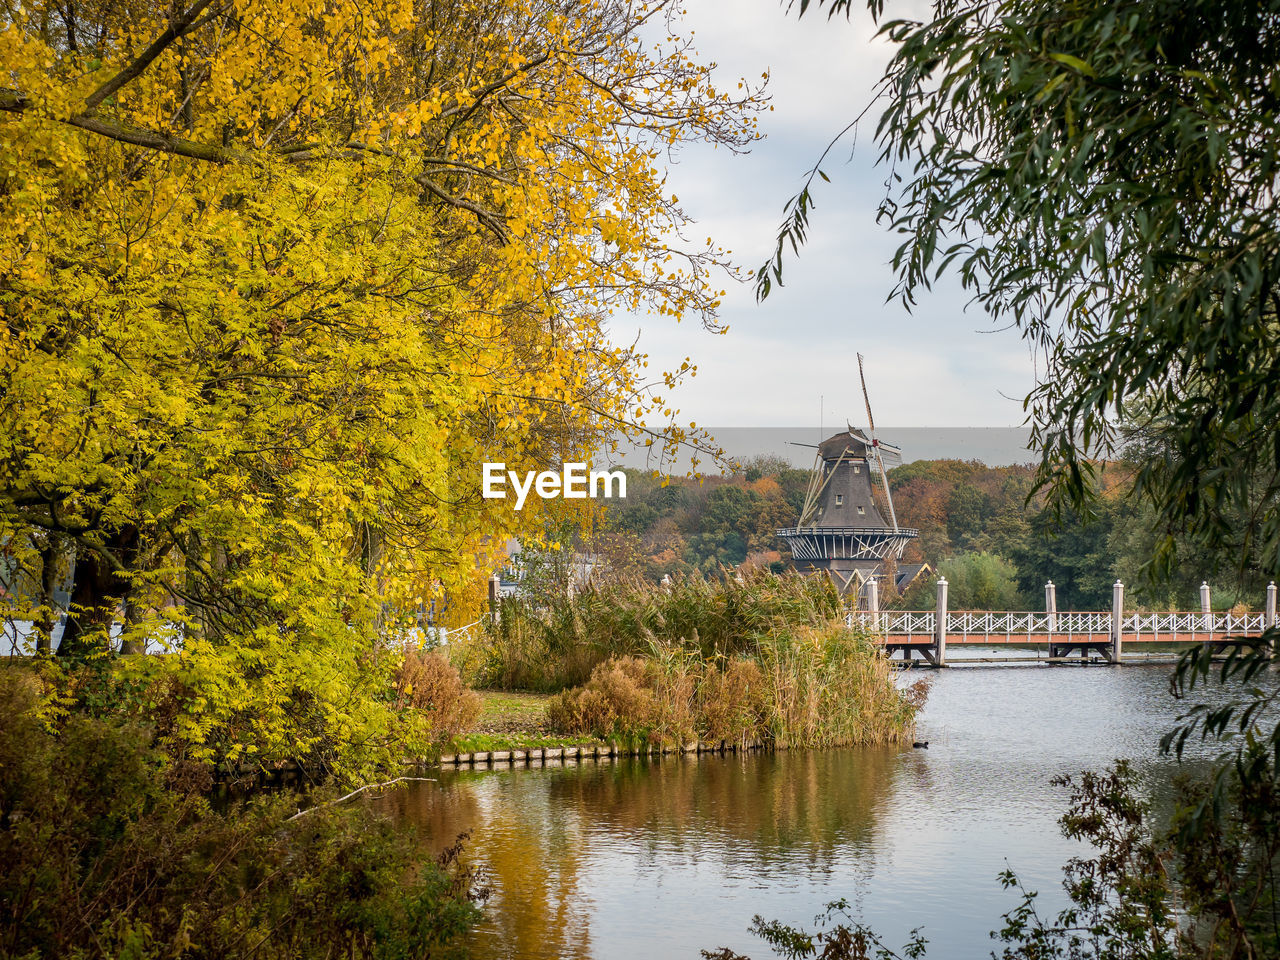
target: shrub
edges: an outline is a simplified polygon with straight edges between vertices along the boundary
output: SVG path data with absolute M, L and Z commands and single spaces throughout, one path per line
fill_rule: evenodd
M 779 632 L 761 640 L 754 657 L 738 656 L 715 662 L 704 661 L 691 651 L 676 647 L 655 647 L 649 658 L 619 657 L 598 664 L 587 683 L 558 695 L 548 708 L 551 726 L 567 733 L 677 743 L 693 739 L 742 741 L 761 739 L 792 746 L 818 747 L 899 742 L 910 738 L 922 690 L 900 691 L 894 683 L 889 663 L 871 640 L 837 622 Z
M 74 713 L 54 731 L 37 716 L 38 689 L 14 669 L 0 671 L 0 912 L 0 956 L 32 957 L 231 958 L 417 958 L 433 956 L 457 943 L 478 915 L 473 876 L 458 864 L 456 848 L 440 862 L 423 861 L 413 838 L 362 805 L 322 805 L 292 820 L 299 798 L 278 794 L 213 807 L 203 793 L 211 785 L 207 766 L 176 763 L 156 748 L 147 727 Z
M 681 577 L 662 587 L 642 580 L 618 581 L 569 596 L 552 596 L 541 607 L 515 598 L 503 601 L 499 622 L 489 628 L 482 640 L 483 654 L 476 658 L 473 651 L 461 652 L 467 662 L 480 661 L 470 681 L 483 686 L 554 691 L 585 683 L 597 665 L 613 657 L 646 656 L 656 647 L 686 649 L 706 661 L 752 654 L 760 640 L 776 630 L 825 623 L 843 614 L 840 599 L 827 579 L 759 570 L 738 576 L 725 574 L 717 578 Z
M 733 659 L 726 664 L 723 670 L 707 669 L 701 680 L 698 699 L 705 740 L 739 742 L 750 739 L 760 739 L 763 735 L 769 711 L 767 691 L 764 673 L 756 662 L 744 659 Z
M 480 713 L 481 701 L 479 695 L 466 687 L 457 669 L 442 655 L 435 651 L 421 651 L 412 646 L 406 646 L 403 659 L 395 674 L 395 694 L 397 708 L 424 711 L 431 719 L 433 740 L 438 746 L 469 729 Z

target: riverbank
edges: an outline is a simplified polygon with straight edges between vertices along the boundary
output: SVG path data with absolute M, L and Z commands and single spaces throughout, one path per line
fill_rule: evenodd
M 479 714 L 467 730 L 452 738 L 444 750 L 441 760 L 453 756 L 518 751 L 544 751 L 576 747 L 585 748 L 604 746 L 604 741 L 594 738 L 562 734 L 553 730 L 548 717 L 548 706 L 555 699 L 553 695 L 527 691 L 477 690 L 480 701 Z

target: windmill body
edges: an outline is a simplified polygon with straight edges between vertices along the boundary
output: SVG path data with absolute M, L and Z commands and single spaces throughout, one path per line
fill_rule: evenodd
M 777 535 L 787 543 L 798 571 L 827 573 L 842 594 L 858 595 L 866 581 L 886 575 L 886 560 L 899 561 L 908 542 L 918 536 L 918 531 L 886 520 L 874 497 L 874 484 L 883 474 L 883 465 L 902 462 L 898 449 L 874 440 L 860 430 L 851 428 L 822 442 L 818 447 L 804 507 L 796 526 L 778 530 Z M 887 509 L 893 515 L 891 500 Z

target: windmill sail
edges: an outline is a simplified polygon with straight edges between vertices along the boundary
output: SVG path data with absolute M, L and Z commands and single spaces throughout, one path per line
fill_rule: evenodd
M 867 415 L 871 445 L 874 451 L 894 531 L 899 529 L 886 472 L 885 471 L 882 445 L 875 435 L 875 428 L 863 366 L 863 356 L 858 352 L 857 357 L 861 383 Z M 895 449 L 897 456 L 897 463 L 901 463 L 901 453 Z

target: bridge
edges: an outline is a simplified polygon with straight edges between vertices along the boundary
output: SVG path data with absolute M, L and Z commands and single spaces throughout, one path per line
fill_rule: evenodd
M 1015 645 L 1047 648 L 1049 662 L 1124 662 L 1126 647 L 1177 644 L 1207 644 L 1221 648 L 1241 639 L 1257 639 L 1277 624 L 1275 583 L 1267 587 L 1265 612 L 1212 612 L 1208 584 L 1201 586 L 1201 610 L 1153 613 L 1124 611 L 1124 585 L 1117 581 L 1113 589 L 1113 609 L 1099 612 L 1057 612 L 1054 584 L 1046 584 L 1046 611 L 1040 612 L 949 611 L 947 607 L 947 580 L 939 579 L 937 608 L 932 611 L 879 611 L 874 587 L 868 597 L 870 609 L 849 613 L 848 624 L 862 627 L 884 645 L 891 659 L 897 653 L 902 662 L 946 666 L 948 648 L 960 646 L 1004 647 Z

